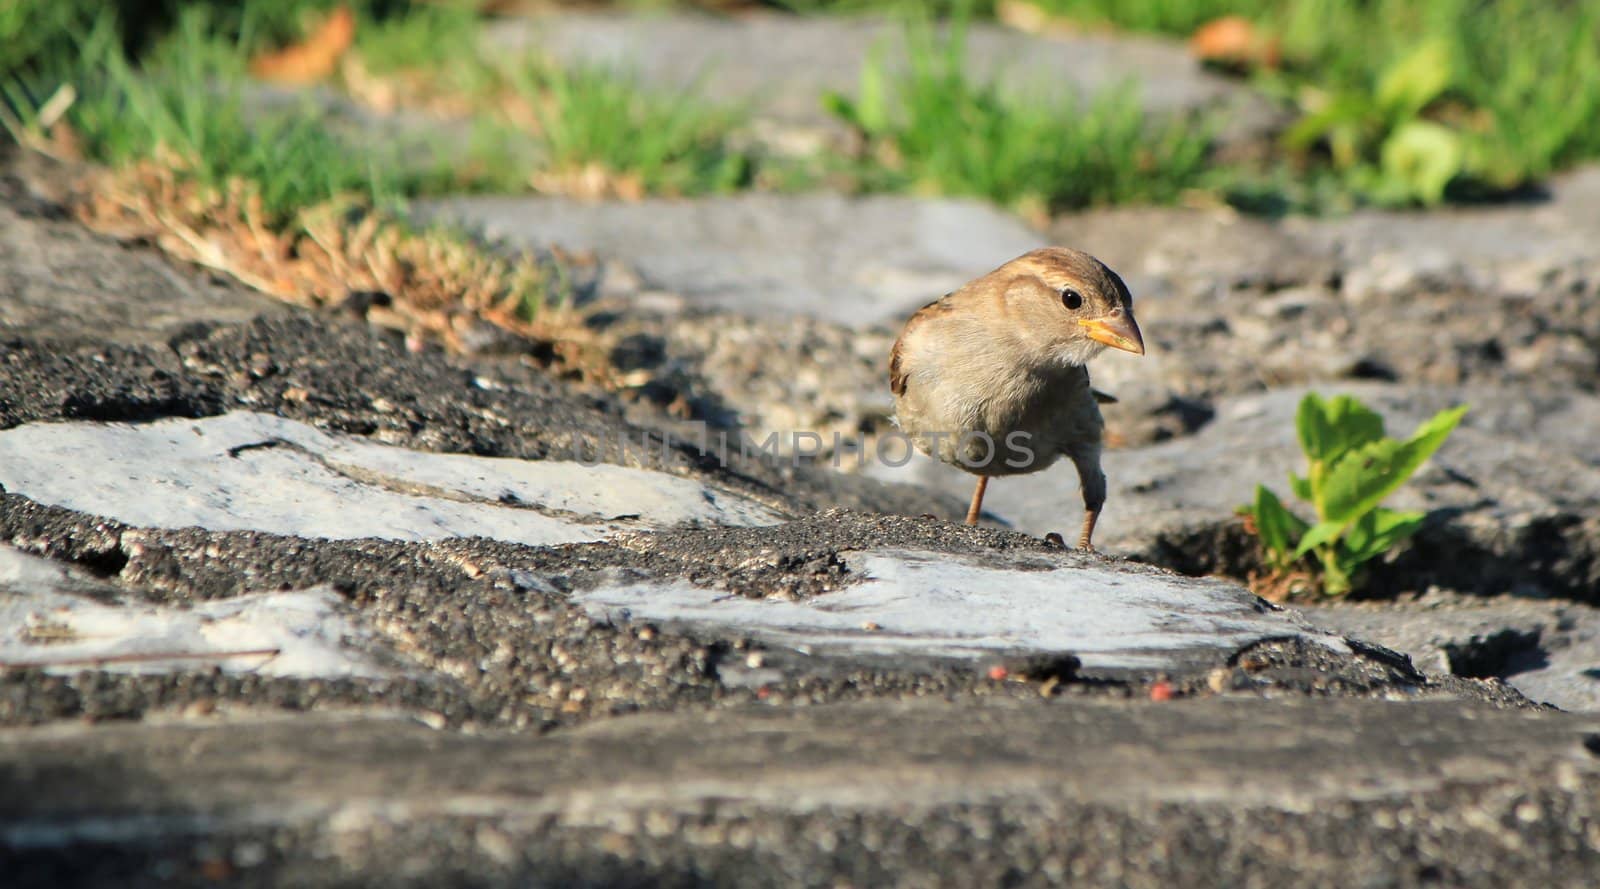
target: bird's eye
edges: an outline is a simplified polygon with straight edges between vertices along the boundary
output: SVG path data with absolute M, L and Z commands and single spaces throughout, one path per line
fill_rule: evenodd
M 1064 306 L 1070 310 L 1077 310 L 1083 305 L 1083 297 L 1079 292 L 1071 288 L 1066 288 L 1061 291 L 1061 298 Z

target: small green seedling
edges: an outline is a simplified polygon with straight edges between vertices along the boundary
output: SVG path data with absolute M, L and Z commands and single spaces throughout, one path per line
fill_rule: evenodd
M 1338 396 L 1326 401 L 1312 392 L 1301 401 L 1296 416 L 1297 433 L 1309 464 L 1304 477 L 1290 473 L 1290 487 L 1296 496 L 1312 505 L 1317 520 L 1310 524 L 1288 510 L 1271 490 L 1258 484 L 1254 503 L 1239 510 L 1252 519 L 1270 567 L 1279 577 L 1287 576 L 1308 553 L 1318 561 L 1323 592 L 1334 597 L 1350 592 L 1362 564 L 1384 553 L 1419 529 L 1425 513 L 1384 508 L 1379 504 L 1400 486 L 1442 445 L 1467 410 L 1464 405 L 1442 411 L 1421 425 L 1408 440 L 1386 438 L 1383 418 L 1351 396 Z

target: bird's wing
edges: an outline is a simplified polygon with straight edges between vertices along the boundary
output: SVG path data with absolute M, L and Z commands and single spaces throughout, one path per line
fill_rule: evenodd
M 908 335 L 920 324 L 932 316 L 950 311 L 950 307 L 945 301 L 953 294 L 948 294 L 923 306 L 911 316 L 892 347 L 889 364 L 889 381 L 892 394 L 898 397 L 903 395 L 906 390 L 908 375 L 903 366 L 903 347 Z
M 889 365 L 889 381 L 892 394 L 897 397 L 902 396 L 906 390 L 907 377 L 902 368 L 902 347 L 904 340 L 904 331 L 897 339 L 891 350 Z

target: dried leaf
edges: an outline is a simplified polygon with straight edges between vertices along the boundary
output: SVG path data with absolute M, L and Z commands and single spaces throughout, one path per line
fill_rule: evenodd
M 1086 29 L 1080 24 L 1067 17 L 1053 14 L 1037 3 L 1026 0 L 1001 0 L 995 6 L 994 14 L 997 20 L 1008 27 L 1030 34 L 1068 36 L 1082 33 Z
M 300 43 L 256 56 L 250 63 L 250 71 L 255 77 L 275 82 L 293 84 L 309 84 L 325 79 L 335 71 L 341 58 L 352 44 L 356 25 L 354 13 L 348 6 L 341 6 L 336 9 Z
M 1195 31 L 1189 42 L 1190 51 L 1202 61 L 1249 68 L 1276 68 L 1281 62 L 1281 49 L 1278 40 L 1244 17 L 1233 15 L 1212 20 Z
M 645 193 L 644 185 L 638 174 L 614 172 L 598 162 L 591 162 L 581 166 L 535 172 L 530 178 L 530 183 L 537 191 L 585 200 L 601 200 L 613 198 L 628 201 L 642 200 Z

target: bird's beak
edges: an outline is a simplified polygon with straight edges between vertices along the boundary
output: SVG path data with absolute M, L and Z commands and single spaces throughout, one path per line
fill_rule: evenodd
M 1126 312 L 1105 318 L 1080 320 L 1079 324 L 1085 328 L 1090 338 L 1106 345 L 1140 355 L 1145 351 L 1141 333 L 1131 313 Z

